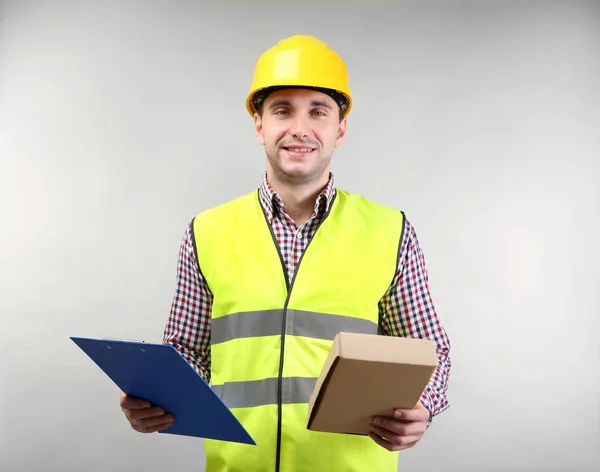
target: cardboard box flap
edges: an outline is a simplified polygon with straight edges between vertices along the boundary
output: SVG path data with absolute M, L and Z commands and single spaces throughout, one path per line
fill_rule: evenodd
M 346 359 L 351 359 L 375 362 L 384 362 L 417 365 L 437 366 L 436 347 L 434 341 L 426 339 L 402 338 L 389 336 L 349 333 L 340 333 L 336 338 L 339 345 L 338 351 L 340 356 Z

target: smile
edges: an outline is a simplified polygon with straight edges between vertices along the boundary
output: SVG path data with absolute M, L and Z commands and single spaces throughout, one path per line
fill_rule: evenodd
M 303 147 L 305 148 L 295 147 L 283 147 L 283 149 L 287 152 L 288 156 L 292 157 L 293 158 L 304 158 L 310 155 L 315 149 L 311 148 Z

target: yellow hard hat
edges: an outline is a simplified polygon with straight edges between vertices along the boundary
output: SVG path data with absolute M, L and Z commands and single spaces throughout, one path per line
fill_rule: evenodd
M 341 57 L 324 42 L 314 37 L 305 35 L 294 35 L 280 41 L 262 54 L 257 61 L 254 73 L 253 80 L 246 102 L 246 108 L 253 117 L 257 107 L 269 91 L 279 88 L 294 87 L 305 87 L 319 90 L 332 96 L 342 110 L 345 117 L 352 107 L 352 97 L 349 89 L 347 68 Z

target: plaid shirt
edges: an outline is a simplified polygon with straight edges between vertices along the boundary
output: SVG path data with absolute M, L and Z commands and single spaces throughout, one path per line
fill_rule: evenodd
M 446 395 L 451 363 L 449 355 L 450 345 L 447 335 L 437 316 L 428 287 L 428 276 L 424 257 L 414 229 L 405 217 L 405 230 L 399 253 L 398 271 L 389 289 L 380 302 L 384 334 L 392 336 L 427 338 L 435 341 L 437 348 L 438 365 L 420 400 L 430 412 L 432 417 L 444 411 L 449 405 Z M 176 347 L 206 381 L 210 382 L 211 351 L 210 346 L 210 328 L 212 295 L 198 268 L 194 252 L 190 222 L 180 247 L 177 269 L 177 286 L 164 334 L 164 342 Z M 335 194 L 334 180 L 332 174 L 327 185 L 316 200 L 313 216 L 299 229 L 286 212 L 281 198 L 268 183 L 265 172 L 259 194 L 261 203 L 271 224 L 287 268 L 288 276 L 291 279 L 301 256 L 322 218 L 326 214 Z

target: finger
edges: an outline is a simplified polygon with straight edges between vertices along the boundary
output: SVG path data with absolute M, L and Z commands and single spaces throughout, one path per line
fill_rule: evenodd
M 126 410 L 127 417 L 131 420 L 141 420 L 149 418 L 162 417 L 165 415 L 164 409 L 160 407 L 151 407 L 151 408 L 128 410 Z
M 394 412 L 394 417 L 402 421 L 413 422 L 426 422 L 429 416 L 429 412 L 423 406 L 419 404 L 419 406 L 414 409 L 399 409 Z
M 173 415 L 166 415 L 158 417 L 144 419 L 142 420 L 138 420 L 131 422 L 141 427 L 146 430 L 153 428 L 157 426 L 172 425 L 174 419 Z
M 405 436 L 421 434 L 426 431 L 426 422 L 410 422 L 402 421 L 390 418 L 381 417 L 377 417 L 373 419 L 373 424 L 391 432 L 400 435 Z
M 166 423 L 162 422 L 157 424 L 148 426 L 138 424 L 134 423 L 131 424 L 132 428 L 138 432 L 143 433 L 152 433 L 170 428 L 174 424 L 171 422 Z
M 123 410 L 129 410 L 142 409 L 151 407 L 151 405 L 148 401 L 141 399 L 124 395 L 121 395 L 120 405 Z
M 146 431 L 146 433 L 152 433 L 165 430 L 171 427 L 172 425 L 172 423 L 164 423 L 148 428 Z
M 370 431 L 369 435 L 373 441 L 374 441 L 382 447 L 388 450 L 389 451 L 397 451 L 396 446 L 395 446 L 389 442 L 378 435 Z
M 418 440 L 413 442 L 408 443 L 401 445 L 395 444 L 382 437 L 375 433 L 369 433 L 369 437 L 378 444 L 389 451 L 401 451 L 413 447 L 417 444 Z
M 421 439 L 421 435 L 416 435 L 404 436 L 395 434 L 392 432 L 373 425 L 371 429 L 370 435 L 380 439 L 380 441 L 375 441 L 387 449 L 396 451 L 412 447 Z

